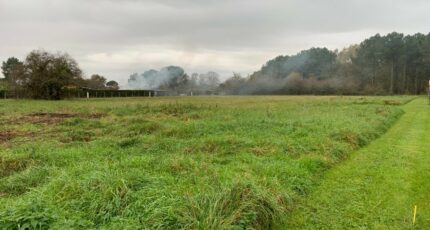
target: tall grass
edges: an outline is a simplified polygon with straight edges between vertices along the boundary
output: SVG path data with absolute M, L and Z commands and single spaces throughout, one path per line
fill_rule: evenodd
M 83 101 L 0 101 L 1 130 L 11 130 L 27 134 L 0 143 L 3 147 L 0 151 L 0 225 L 6 229 L 87 228 L 99 228 L 116 229 L 120 228 L 199 229 L 266 229 L 279 227 L 297 198 L 307 195 L 318 182 L 321 174 L 332 166 L 346 158 L 350 152 L 364 145 L 384 132 L 403 112 L 395 105 L 407 102 L 411 98 L 405 97 L 196 97 L 190 98 L 111 99 Z M 69 114 L 63 119 L 42 123 L 22 118 L 36 112 Z M 102 116 L 90 116 L 96 112 Z

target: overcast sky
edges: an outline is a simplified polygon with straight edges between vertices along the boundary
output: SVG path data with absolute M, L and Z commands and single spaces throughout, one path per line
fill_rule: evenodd
M 332 49 L 340 49 L 377 33 L 384 34 L 393 31 L 409 34 L 418 32 L 425 33 L 430 32 L 430 1 L 421 0 L 245 0 L 0 0 L 0 61 L 12 56 L 24 59 L 26 54 L 32 50 L 40 48 L 53 52 L 60 51 L 67 52 L 78 61 L 86 76 L 97 73 L 125 84 L 130 73 L 171 65 L 182 66 L 188 73 L 197 72 L 217 71 L 225 78 L 233 72 L 239 72 L 246 75 L 257 70 L 268 60 L 278 55 L 293 54 L 310 47 L 323 46 Z

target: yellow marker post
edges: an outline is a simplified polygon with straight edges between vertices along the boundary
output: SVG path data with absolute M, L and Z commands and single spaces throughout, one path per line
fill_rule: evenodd
M 415 225 L 416 219 L 417 205 L 414 206 L 413 220 L 413 225 Z

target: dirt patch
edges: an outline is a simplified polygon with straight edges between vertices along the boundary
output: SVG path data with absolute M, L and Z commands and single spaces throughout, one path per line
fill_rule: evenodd
M 72 118 L 76 116 L 74 114 L 60 113 L 33 113 L 28 115 L 24 116 L 19 119 L 19 122 L 24 123 L 43 124 L 55 124 L 60 122 L 67 118 Z
M 59 118 L 66 118 L 75 117 L 76 115 L 77 114 L 67 113 L 32 113 L 26 116 L 31 117 L 42 117 Z
M 18 136 L 17 132 L 11 131 L 1 131 L 0 134 L 0 143 L 3 142 L 9 141 L 10 140 Z
M 18 137 L 24 137 L 33 135 L 33 133 L 29 132 L 18 131 L 12 130 L 6 130 L 4 131 L 0 131 L 0 144 L 4 142 L 6 142 Z
M 91 113 L 89 114 L 81 114 L 80 118 L 81 117 L 82 117 L 90 119 L 98 119 L 103 117 L 107 115 L 104 113 Z M 83 115 L 85 116 L 82 116 Z
M 88 114 L 80 113 L 52 113 L 40 112 L 38 113 L 33 113 L 22 116 L 14 120 L 10 121 L 11 123 L 16 124 L 28 123 L 37 124 L 55 124 L 59 123 L 68 118 L 79 118 L 94 119 L 98 119 L 106 115 L 102 113 L 92 113 Z

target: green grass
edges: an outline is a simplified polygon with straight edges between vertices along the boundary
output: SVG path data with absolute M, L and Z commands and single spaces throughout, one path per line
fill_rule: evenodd
M 328 172 L 318 188 L 313 191 L 311 196 L 302 199 L 301 203 L 289 217 L 289 228 L 312 229 L 429 229 L 430 223 L 430 207 L 428 203 L 430 199 L 430 157 L 429 153 L 430 145 L 430 109 L 423 97 L 403 106 L 405 113 L 399 121 L 385 134 L 380 138 L 353 154 L 351 158 Z M 413 226 L 413 208 L 417 204 L 417 215 L 416 224 Z
M 141 98 L 58 101 L 22 101 L 0 100 L 0 226 L 6 229 L 87 228 L 117 229 L 126 226 L 131 229 L 144 228 L 177 229 L 234 229 L 253 228 L 257 229 L 278 228 L 284 226 L 286 218 L 317 186 L 326 171 L 349 157 L 350 153 L 368 143 L 386 131 L 403 113 L 400 105 L 410 101 L 413 97 L 292 97 L 270 96 L 264 97 L 187 97 Z

